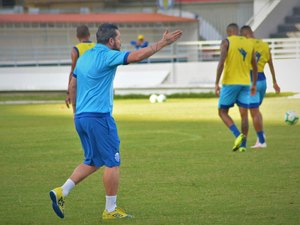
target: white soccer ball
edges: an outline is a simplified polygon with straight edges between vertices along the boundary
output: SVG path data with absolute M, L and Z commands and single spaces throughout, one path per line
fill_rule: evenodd
M 161 103 L 166 101 L 166 96 L 164 94 L 160 94 L 157 98 L 157 102 Z
M 299 118 L 299 117 L 296 112 L 292 111 L 289 111 L 285 113 L 284 119 L 285 123 L 287 123 L 289 125 L 294 125 L 298 122 Z
M 152 103 L 156 103 L 157 101 L 158 96 L 156 94 L 152 94 L 151 96 L 150 94 L 149 101 Z

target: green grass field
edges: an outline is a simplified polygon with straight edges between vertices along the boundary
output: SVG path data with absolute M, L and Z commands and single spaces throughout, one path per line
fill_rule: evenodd
M 300 99 L 289 99 L 284 97 L 266 99 L 262 108 L 268 144 L 268 148 L 261 150 L 248 149 L 245 153 L 230 152 L 234 140 L 233 136 L 217 116 L 217 99 L 172 99 L 162 104 L 151 104 L 146 100 L 115 100 L 114 115 L 118 125 L 121 142 L 122 165 L 121 170 L 121 183 L 117 204 L 136 216 L 133 220 L 128 220 L 103 222 L 100 218 L 105 205 L 105 196 L 102 183 L 102 171 L 97 172 L 73 189 L 66 200 L 65 219 L 61 220 L 53 213 L 49 196 L 49 190 L 64 183 L 77 164 L 81 163 L 83 158 L 80 143 L 73 125 L 72 113 L 62 104 L 18 105 L 0 105 L 1 196 L 0 225 L 55 225 L 59 224 L 70 225 L 119 224 L 152 225 L 300 225 L 300 123 L 294 126 L 288 126 L 283 121 L 283 115 L 287 110 L 292 109 L 300 113 Z M 248 146 L 254 144 L 256 139 L 254 130 L 251 125 L 248 140 Z M 234 119 L 240 121 L 235 107 L 230 111 Z

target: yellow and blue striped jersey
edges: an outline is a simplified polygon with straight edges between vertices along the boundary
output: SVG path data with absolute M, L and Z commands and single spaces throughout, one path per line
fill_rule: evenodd
M 223 75 L 222 84 L 231 84 L 246 85 L 250 85 L 250 79 L 249 72 L 250 74 L 252 54 L 254 50 L 254 46 L 253 41 L 241 36 L 231 36 L 227 38 L 228 42 L 228 50 L 225 62 Z
M 94 47 L 95 45 L 95 43 L 91 42 L 82 42 L 78 44 L 74 47 L 78 54 L 78 58 L 79 57 L 82 55 L 83 55 L 84 52 Z

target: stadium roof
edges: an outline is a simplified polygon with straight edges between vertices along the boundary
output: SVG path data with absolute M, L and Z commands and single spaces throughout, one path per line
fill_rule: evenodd
M 96 22 L 103 23 L 107 22 L 114 23 L 158 23 L 171 22 L 178 23 L 193 22 L 197 22 L 197 19 L 186 18 L 166 15 L 154 13 L 131 13 L 133 14 L 125 13 L 103 13 L 99 14 L 0 14 L 0 23 L 92 23 Z

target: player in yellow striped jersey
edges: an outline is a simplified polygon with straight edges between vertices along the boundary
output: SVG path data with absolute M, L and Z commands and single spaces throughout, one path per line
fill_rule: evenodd
M 95 45 L 96 44 L 91 41 L 90 40 L 90 33 L 88 28 L 86 25 L 82 25 L 77 27 L 77 38 L 79 41 L 79 43 L 71 49 L 71 62 L 72 60 L 71 66 L 71 70 L 69 75 L 68 84 L 68 89 L 65 101 L 67 107 L 69 108 L 69 106 L 71 103 L 71 101 L 69 91 L 69 86 L 73 73 L 75 67 L 77 62 L 78 58 L 84 54 L 84 52 L 94 47 Z M 74 107 L 76 106 L 73 106 L 73 110 L 74 112 Z
M 251 41 L 244 37 L 238 36 L 239 32 L 238 24 L 233 23 L 228 25 L 226 30 L 227 32 L 228 38 L 222 41 L 221 46 L 221 53 L 217 69 L 215 87 L 215 92 L 217 96 L 220 96 L 218 104 L 218 108 L 219 116 L 236 138 L 232 150 L 235 151 L 237 150 L 242 151 L 246 151 L 246 139 L 248 132 L 248 109 L 250 101 L 250 94 L 255 94 L 256 90 L 257 64 L 256 64 L 254 47 Z M 241 119 L 241 132 L 236 126 L 233 120 L 229 115 L 229 109 L 235 105 L 233 104 L 237 104 L 239 108 Z M 253 67 L 253 82 L 251 87 L 250 77 L 249 75 L 251 66 Z M 223 71 L 222 86 L 220 90 L 219 83 Z
M 276 93 L 280 93 L 280 88 L 277 83 L 272 59 L 269 47 L 267 43 L 255 38 L 252 30 L 250 26 L 243 26 L 240 31 L 241 35 L 251 40 L 254 44 L 256 54 L 256 58 L 258 67 L 257 90 L 256 94 L 250 97 L 250 113 L 253 121 L 253 125 L 256 131 L 257 135 L 257 141 L 255 145 L 250 148 L 263 148 L 267 147 L 265 136 L 263 128 L 263 120 L 262 115 L 259 109 L 260 104 L 261 105 L 265 95 L 267 87 L 266 82 L 266 77 L 264 73 L 264 66 L 268 63 L 272 77 L 273 83 L 273 87 Z

